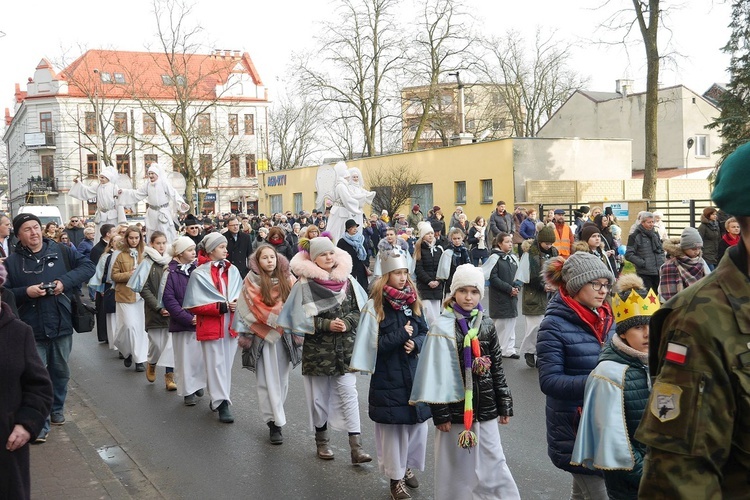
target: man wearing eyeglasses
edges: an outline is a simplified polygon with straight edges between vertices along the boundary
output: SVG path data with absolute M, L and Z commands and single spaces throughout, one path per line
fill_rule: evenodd
M 84 227 L 83 220 L 79 217 L 73 216 L 65 227 L 64 231 L 68 236 L 71 243 L 77 248 L 84 239 Z
M 34 331 L 37 349 L 48 370 L 53 386 L 54 398 L 51 413 L 35 442 L 45 442 L 51 424 L 62 425 L 66 421 L 63 412 L 70 372 L 68 365 L 68 359 L 72 345 L 72 335 L 71 296 L 80 292 L 81 285 L 94 275 L 95 264 L 76 251 L 43 237 L 41 223 L 37 216 L 25 212 L 13 219 L 13 229 L 19 241 L 4 263 L 9 275 L 4 286 L 14 294 L 21 320 L 28 324 Z

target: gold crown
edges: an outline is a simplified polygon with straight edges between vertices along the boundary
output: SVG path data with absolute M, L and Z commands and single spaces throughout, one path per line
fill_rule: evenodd
M 635 290 L 631 290 L 627 300 L 623 301 L 617 293 L 614 298 L 613 305 L 615 319 L 617 323 L 639 316 L 650 316 L 660 309 L 660 302 L 658 297 L 651 288 L 645 298 L 640 296 Z

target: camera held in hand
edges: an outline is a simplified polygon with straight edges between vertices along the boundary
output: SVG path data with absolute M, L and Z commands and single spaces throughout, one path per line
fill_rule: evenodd
M 56 288 L 56 282 L 51 282 L 47 283 L 43 283 L 39 286 L 45 291 L 45 295 L 48 296 L 54 295 L 54 292 Z

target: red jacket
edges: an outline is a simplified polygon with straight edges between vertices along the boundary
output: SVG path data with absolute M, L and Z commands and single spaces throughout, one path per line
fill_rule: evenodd
M 226 315 L 220 312 L 218 303 L 194 307 L 189 309 L 190 312 L 196 315 L 196 337 L 198 341 L 220 340 L 224 334 L 224 323 L 226 320 Z M 220 289 L 219 284 L 219 268 L 215 266 L 211 266 L 211 272 L 212 280 L 217 289 Z M 225 288 L 228 288 L 228 272 L 224 272 L 223 279 Z M 229 332 L 232 337 L 237 337 L 237 333 L 229 327 Z M 231 326 L 233 313 L 230 312 L 229 321 Z

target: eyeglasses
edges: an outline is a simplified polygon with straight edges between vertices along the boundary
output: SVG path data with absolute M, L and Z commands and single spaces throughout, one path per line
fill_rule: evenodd
M 610 290 L 613 286 L 609 283 L 603 283 L 596 281 L 590 281 L 592 282 L 587 282 L 590 284 L 594 291 L 599 291 L 603 288 Z

